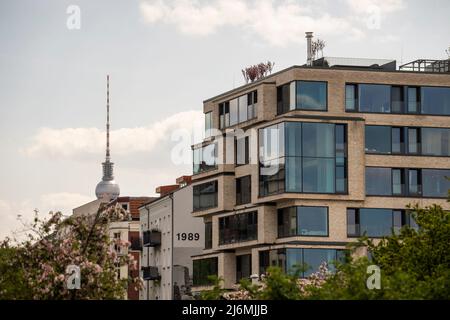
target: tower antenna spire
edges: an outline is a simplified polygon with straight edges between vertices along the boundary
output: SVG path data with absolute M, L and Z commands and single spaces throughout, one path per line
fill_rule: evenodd
M 107 75 L 107 115 L 106 132 L 106 136 L 107 140 L 106 145 L 106 160 L 109 161 L 110 159 L 110 139 L 109 141 L 110 135 L 110 122 L 109 103 L 109 75 Z

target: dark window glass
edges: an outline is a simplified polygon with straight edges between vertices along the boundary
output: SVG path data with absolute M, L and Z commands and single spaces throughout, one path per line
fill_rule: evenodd
M 408 172 L 408 189 L 409 195 L 421 195 L 422 193 L 421 179 L 420 170 L 414 169 L 409 169 Z
M 327 84 L 324 82 L 296 81 L 296 90 L 297 94 L 296 99 L 296 103 L 297 109 L 323 110 L 327 110 Z
M 450 156 L 450 129 L 440 128 L 422 128 L 421 130 L 422 150 L 422 154 L 426 155 L 445 156 Z
M 379 237 L 386 236 L 391 234 L 392 224 L 392 210 L 388 209 L 359 209 L 360 229 L 361 234 L 366 233 L 367 236 L 372 237 Z
M 346 85 L 346 99 L 345 104 L 346 102 L 346 110 L 353 111 L 357 110 L 356 109 L 357 103 L 357 94 L 356 85 L 350 84 L 348 85 Z
M 246 241 L 257 240 L 257 212 L 256 212 L 245 213 L 219 218 L 219 243 L 220 245 Z
M 335 193 L 335 166 L 334 159 L 318 158 L 303 158 L 303 192 L 308 193 Z
M 249 255 L 244 255 L 236 256 L 236 284 L 237 282 L 238 284 L 241 279 L 250 278 L 252 265 L 251 264 L 251 254 L 247 254 Z
M 334 124 L 318 123 L 303 123 L 302 128 L 303 126 L 302 142 L 303 140 L 303 157 L 335 157 L 335 145 L 334 128 Z
M 211 249 L 212 247 L 212 222 L 205 222 L 205 249 Z
M 389 113 L 391 112 L 391 87 L 388 85 L 363 84 L 359 84 L 359 112 Z
M 291 207 L 278 210 L 278 237 L 296 236 L 328 236 L 328 207 Z
M 365 178 L 366 190 L 366 195 L 392 195 L 391 168 L 384 168 L 366 167 L 366 174 Z
M 217 207 L 218 196 L 217 181 L 213 181 L 198 185 L 193 186 L 193 210 L 196 211 L 201 210 L 205 210 L 210 208 Z
M 422 169 L 423 187 L 423 196 L 428 197 L 439 197 L 446 198 L 448 195 L 448 191 L 450 188 L 450 180 L 446 179 L 450 177 L 450 170 L 442 170 Z
M 242 165 L 249 164 L 250 161 L 249 156 L 249 137 L 243 137 L 241 138 L 237 138 L 236 141 L 236 165 Z
M 277 108 L 278 114 L 287 113 L 290 109 L 290 85 L 289 83 L 284 85 L 277 88 Z
M 240 205 L 250 203 L 251 201 L 251 175 L 240 178 L 236 178 L 236 205 Z
M 391 154 L 391 127 L 387 126 L 374 126 L 366 125 L 365 128 L 365 149 L 366 153 L 378 153 Z
M 347 209 L 347 234 L 349 237 L 358 236 L 360 235 L 360 231 L 359 214 L 356 209 Z
M 285 125 L 285 141 L 286 157 L 302 157 L 302 122 L 287 122 Z
M 270 265 L 270 251 L 266 250 L 268 251 L 260 251 L 259 254 L 259 274 L 261 275 L 266 273 L 267 269 Z
M 288 157 L 285 159 L 286 163 L 286 177 L 285 186 L 286 192 L 302 192 L 302 157 Z
M 260 162 L 260 195 L 268 195 L 282 193 L 285 191 L 285 167 L 284 158 L 281 158 L 270 161 L 264 162 Z
M 419 109 L 420 102 L 419 95 L 419 89 L 415 87 L 408 87 L 408 113 L 418 113 Z
M 336 146 L 335 152 L 336 162 L 336 171 L 335 175 L 336 183 L 336 193 L 347 193 L 347 172 L 346 153 L 347 155 L 346 144 L 347 140 L 346 135 L 346 126 L 338 124 L 335 126 Z
M 397 86 L 392 86 L 391 89 L 391 108 L 392 113 L 403 113 L 404 111 L 404 91 L 403 87 Z
M 334 265 L 337 259 L 337 250 L 331 249 L 303 249 L 303 255 L 305 271 L 303 276 L 306 277 L 310 276 L 313 273 L 318 271 L 320 266 L 325 263 L 330 271 L 334 271 Z
M 411 154 L 415 154 L 419 153 L 420 149 L 420 142 L 419 129 L 415 128 L 408 128 L 408 152 Z
M 442 115 L 450 115 L 450 88 L 438 87 L 421 87 L 421 114 Z
M 406 213 L 402 210 L 393 210 L 393 230 L 395 234 L 399 234 L 399 233 L 401 229 L 406 223 Z
M 401 169 L 392 169 L 392 194 L 395 195 L 404 195 L 405 193 L 405 186 L 404 171 Z
M 392 153 L 399 154 L 403 154 L 404 152 L 404 132 L 403 128 L 395 127 L 393 128 L 392 129 Z
M 208 259 L 193 260 L 193 282 L 194 286 L 204 286 L 212 284 L 208 277 L 213 275 L 218 276 L 218 258 L 206 258 Z
M 209 145 L 197 148 L 193 150 L 193 174 L 197 174 L 211 170 L 217 169 L 217 143 L 211 143 Z

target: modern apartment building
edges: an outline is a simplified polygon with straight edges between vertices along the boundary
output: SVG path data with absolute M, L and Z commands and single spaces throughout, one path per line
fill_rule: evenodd
M 321 263 L 339 260 L 343 256 L 346 245 L 364 233 L 375 239 L 396 231 L 404 225 L 416 226 L 405 207 L 409 204 L 430 205 L 436 203 L 450 210 L 446 200 L 450 182 L 445 177 L 450 175 L 450 60 L 434 61 L 422 60 L 397 68 L 394 60 L 330 58 L 326 57 L 301 66 L 291 67 L 204 101 L 207 136 L 202 143 L 193 146 L 194 162 L 192 216 L 203 218 L 208 243 L 201 254 L 193 257 L 194 289 L 199 290 L 208 286 L 207 276 L 214 274 L 224 279 L 224 288 L 230 288 L 242 278 L 263 274 L 269 265 L 278 265 L 287 271 L 297 264 L 309 266 L 301 276 L 309 276 Z
M 200 254 L 205 245 L 204 228 L 203 219 L 192 217 L 192 189 L 190 176 L 183 176 L 178 178 L 175 185 L 163 186 L 157 188 L 156 192 L 161 196 L 145 204 L 140 207 L 141 238 L 143 239 L 143 248 L 141 262 L 141 276 L 144 281 L 144 286 L 140 293 L 140 300 L 171 300 L 192 299 L 192 261 L 191 256 Z

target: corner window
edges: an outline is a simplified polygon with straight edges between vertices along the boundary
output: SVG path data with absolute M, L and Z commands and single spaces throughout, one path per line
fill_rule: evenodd
M 193 286 L 206 286 L 212 284 L 210 280 L 209 281 L 209 276 L 218 275 L 218 257 L 202 259 L 197 260 L 193 260 Z
M 212 143 L 205 146 L 201 146 L 193 149 L 193 174 L 197 174 L 208 171 L 212 170 L 217 169 L 217 143 Z
M 327 82 L 311 81 L 293 81 L 293 82 L 277 87 L 277 106 L 278 114 L 286 113 L 291 110 L 318 110 L 322 111 L 327 110 Z
M 253 212 L 245 213 L 228 216 L 223 217 L 219 218 L 219 245 L 230 244 L 247 241 L 256 240 L 257 238 L 257 212 L 255 211 Z
M 202 184 L 193 186 L 193 211 L 205 210 L 212 208 L 217 207 L 218 203 L 218 181 L 212 181 Z
M 328 236 L 328 207 L 305 207 L 293 207 L 281 209 L 278 210 L 278 237 L 301 236 Z
M 220 129 L 222 129 L 253 119 L 257 117 L 257 107 L 256 105 L 258 100 L 257 96 L 257 92 L 256 90 L 244 95 L 243 95 L 231 100 L 219 104 L 219 125 Z

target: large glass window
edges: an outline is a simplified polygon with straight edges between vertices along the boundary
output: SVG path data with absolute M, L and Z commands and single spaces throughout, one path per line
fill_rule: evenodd
M 450 129 L 438 128 L 421 128 L 422 137 L 421 135 L 422 145 L 422 154 L 426 155 L 445 156 L 450 156 Z
M 323 110 L 327 109 L 327 82 L 297 81 L 296 84 L 296 89 L 297 93 L 296 98 L 296 103 L 297 109 Z
M 245 213 L 223 217 L 219 218 L 219 243 L 220 245 L 246 241 L 257 240 L 257 212 Z
M 258 100 L 257 96 L 257 92 L 256 90 L 226 102 L 220 103 L 219 106 L 219 125 L 221 129 L 241 123 L 252 119 L 257 117 L 257 109 L 256 104 Z
M 251 201 L 251 175 L 239 178 L 236 179 L 236 205 L 240 205 L 250 203 Z
M 218 276 L 218 257 L 202 259 L 197 260 L 193 260 L 193 282 L 194 286 L 203 286 L 212 285 L 212 284 L 208 277 L 211 276 Z
M 391 127 L 387 126 L 379 126 L 365 125 L 365 149 L 366 153 L 378 153 L 391 154 Z
M 432 115 L 450 115 L 450 87 L 431 87 L 395 86 L 380 84 L 346 84 L 345 105 L 346 110 L 351 112 L 384 113 L 394 113 L 401 114 L 406 113 Z
M 193 211 L 205 210 L 210 208 L 217 207 L 218 203 L 218 185 L 217 181 L 212 181 L 202 184 L 193 186 Z
M 347 235 L 350 237 L 357 237 L 365 234 L 369 237 L 380 237 L 392 235 L 392 232 L 397 232 L 404 226 L 409 226 L 415 228 L 415 223 L 409 213 L 404 210 L 383 209 L 361 208 L 357 209 L 353 208 L 349 208 L 347 211 Z
M 246 254 L 248 255 L 242 255 L 236 256 L 236 284 L 237 282 L 238 284 L 241 279 L 249 279 L 252 272 L 251 267 L 252 269 L 251 258 L 251 254 Z
M 359 91 L 359 111 L 362 112 L 385 113 L 391 113 L 391 87 L 388 85 L 362 84 L 358 85 Z
M 211 170 L 218 168 L 217 167 L 217 143 L 212 143 L 206 146 L 201 146 L 193 149 L 193 174 L 197 174 Z
M 419 129 L 417 128 L 408 128 L 408 153 L 413 154 L 419 154 L 420 152 L 420 140 Z
M 450 88 L 440 87 L 421 87 L 421 114 L 440 115 L 450 115 Z
M 260 195 L 267 195 L 283 191 L 292 192 L 319 193 L 347 193 L 346 132 L 346 125 L 336 124 L 301 122 L 286 122 L 283 127 L 282 124 L 260 129 Z M 276 187 L 270 191 L 268 183 L 276 181 Z M 285 170 L 280 178 L 280 170 Z M 282 187 L 277 183 L 282 182 Z M 279 146 L 284 143 L 284 147 Z
M 278 237 L 301 236 L 328 236 L 328 207 L 301 207 L 293 207 L 281 209 L 278 210 Z
M 392 195 L 391 168 L 384 168 L 366 167 L 365 183 L 366 185 L 366 195 Z
M 300 277 L 307 277 L 318 270 L 322 264 L 326 263 L 329 270 L 333 272 L 335 269 L 336 262 L 343 263 L 345 262 L 345 250 L 336 249 L 285 248 L 287 249 L 260 251 L 260 273 L 264 274 L 269 266 L 279 266 L 286 272 L 292 274 L 296 274 Z
M 314 110 L 327 110 L 327 82 L 311 81 L 295 81 L 281 86 L 277 88 L 277 101 L 278 115 L 295 109 Z
M 448 196 L 448 192 L 450 188 L 450 180 L 446 179 L 450 177 L 450 170 L 422 169 L 423 187 L 423 197 L 440 197 L 445 198 Z

